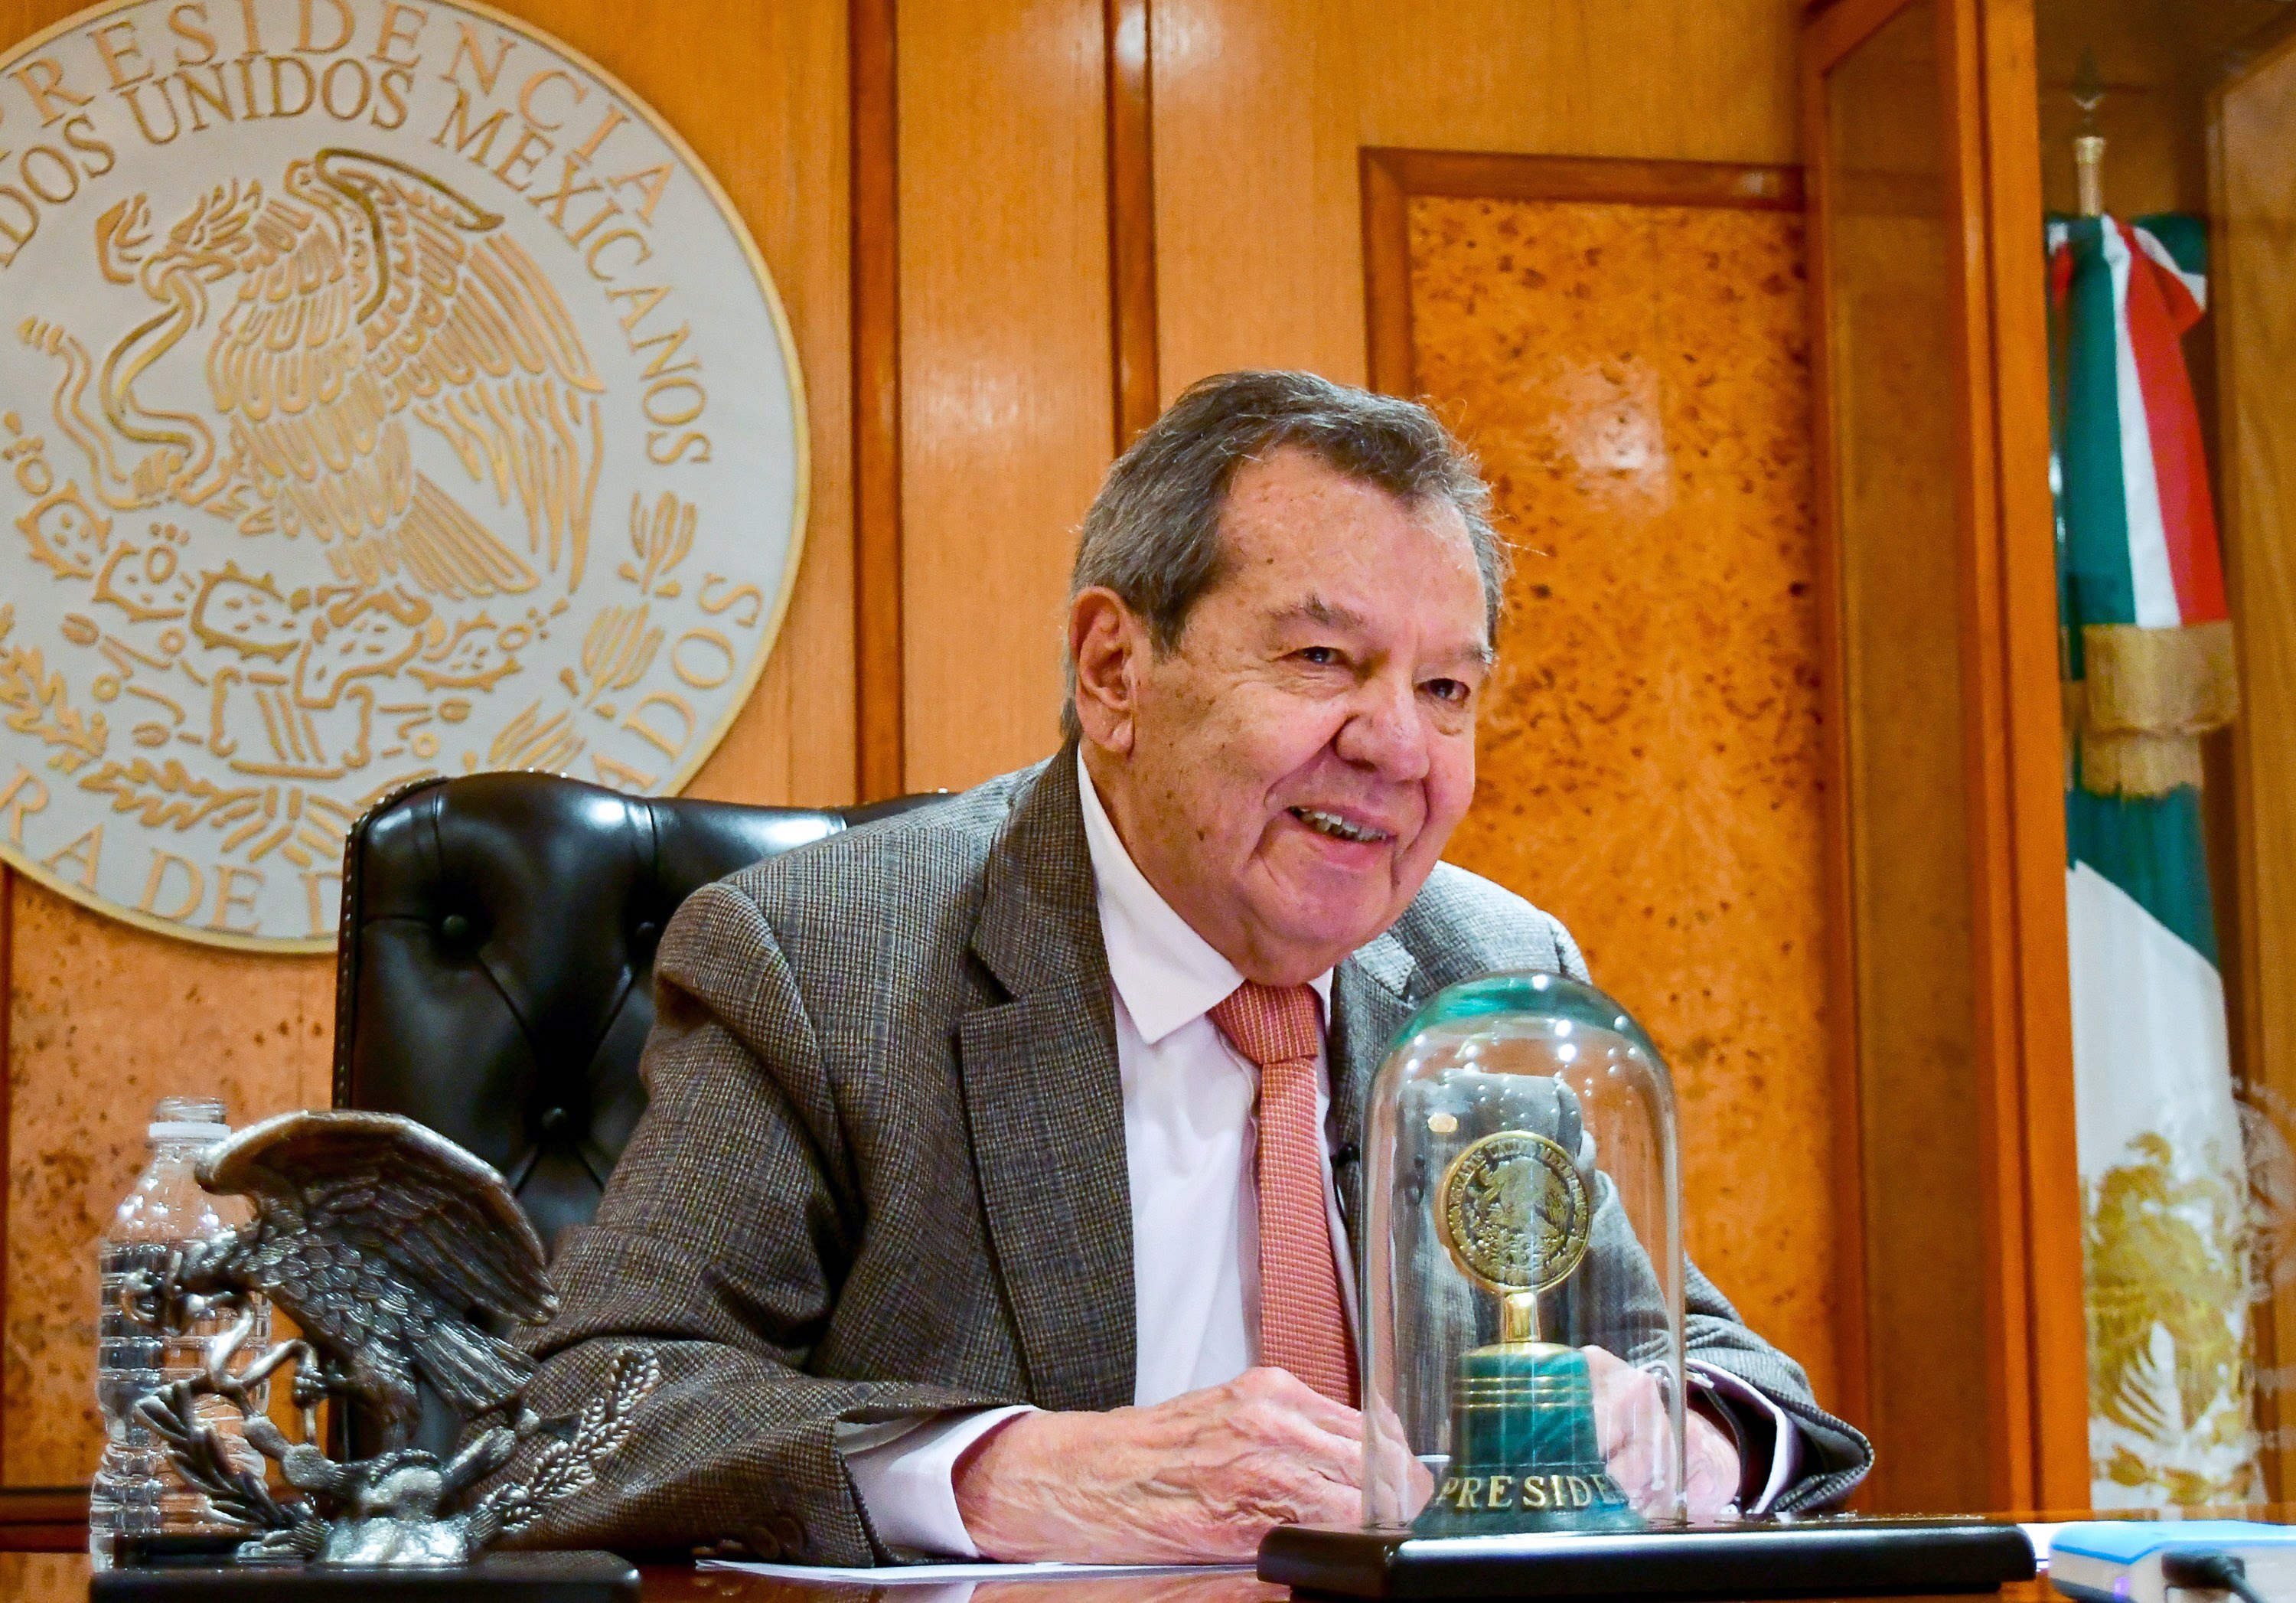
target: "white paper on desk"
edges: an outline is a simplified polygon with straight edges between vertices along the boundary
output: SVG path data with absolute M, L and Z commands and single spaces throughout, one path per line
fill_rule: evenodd
M 1101 1565 L 1057 1562 L 1023 1563 L 968 1562 L 878 1566 L 835 1566 L 796 1565 L 710 1558 L 698 1562 L 699 1569 L 734 1571 L 800 1581 L 857 1582 L 876 1585 L 900 1584 L 945 1584 L 954 1582 L 1035 1580 L 1069 1577 L 1084 1578 L 1251 1572 L 1251 1565 Z

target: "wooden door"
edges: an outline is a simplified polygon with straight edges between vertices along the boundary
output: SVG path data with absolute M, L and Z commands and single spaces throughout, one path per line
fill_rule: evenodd
M 2296 1123 L 2296 975 L 2284 958 L 2296 938 L 2296 879 L 2284 870 L 2296 857 L 2296 825 L 2277 780 L 2296 767 L 2296 554 L 2288 512 L 2296 496 L 2296 403 L 2281 361 L 2296 345 L 2289 288 L 2296 266 L 2296 160 L 2287 134 L 2296 117 L 2296 33 L 2287 33 L 2248 60 L 2214 89 L 2209 112 L 2217 379 L 2228 589 L 2236 621 L 2243 706 L 2234 730 L 2235 892 L 2235 1059 L 2245 1082 L 2243 1094 L 2264 1135 L 2257 1157 Z M 2287 1274 L 2290 1198 L 2271 1184 L 2281 1170 L 2251 1159 L 2260 1200 L 2280 1211 L 2273 1240 L 2254 1258 L 2269 1287 L 2259 1328 L 2258 1424 L 2266 1431 L 2267 1485 L 2279 1500 L 2296 1484 L 2296 1438 L 2289 1377 L 2296 1360 L 2296 1282 Z
M 2081 1506 L 2087 1500 L 2086 1391 L 2066 964 L 2053 534 L 2031 440 L 2007 432 L 2046 414 L 2038 243 L 1996 222 L 2017 149 L 2031 162 L 2031 131 L 1988 125 L 1988 94 L 2015 80 L 2017 35 L 1976 0 L 1843 0 L 1814 14 L 1804 37 L 1806 143 L 1812 181 L 1825 618 L 1832 665 L 1834 797 L 1831 830 L 1841 975 L 1842 1144 L 1858 1157 L 1838 1205 L 1863 1236 L 1862 1367 L 1850 1379 L 1880 1453 L 1866 1506 L 1890 1510 Z
M 1822 1403 L 1841 1408 L 1844 1236 L 1837 1218 L 1822 818 L 1825 795 L 1812 498 L 1808 326 L 1800 172 L 1793 167 L 1369 148 L 1363 155 L 1369 369 L 1375 389 L 1428 399 L 1478 454 L 1516 555 L 1479 731 L 1477 802 L 1445 855 L 1535 901 L 1572 929 L 1596 979 L 1650 1030 L 1671 1069 L 1681 1110 L 1686 1245 L 1753 1328 L 1801 1361 Z

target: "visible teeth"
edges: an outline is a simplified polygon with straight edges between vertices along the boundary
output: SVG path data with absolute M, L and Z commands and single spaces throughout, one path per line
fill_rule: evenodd
M 1294 816 L 1316 831 L 1335 838 L 1364 843 L 1376 843 L 1387 838 L 1385 832 L 1357 825 L 1339 815 L 1320 810 L 1301 807 L 1291 810 Z

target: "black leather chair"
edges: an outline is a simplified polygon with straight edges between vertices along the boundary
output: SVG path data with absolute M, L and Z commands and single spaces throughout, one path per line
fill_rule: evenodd
M 549 1245 L 567 1226 L 587 1221 L 645 1104 L 637 1064 L 654 1016 L 652 987 L 654 947 L 676 907 L 697 888 L 750 864 L 869 821 L 939 800 L 932 794 L 832 810 L 748 806 L 683 799 L 644 800 L 549 774 L 496 772 L 414 784 L 387 797 L 354 825 L 346 847 L 339 956 L 333 1105 L 404 1114 L 443 1133 L 498 1168 Z M 457 1424 L 428 1389 L 415 1443 L 443 1452 L 452 1448 Z M 337 1444 L 365 1456 L 381 1446 L 371 1421 L 353 1418 Z
M 421 783 L 388 796 L 354 826 L 346 848 L 339 963 L 333 1097 L 335 1106 L 403 1113 L 452 1138 L 502 1171 L 547 1243 L 570 1224 L 587 1221 L 644 1105 L 637 1063 L 652 1020 L 653 949 L 676 907 L 697 888 L 753 862 L 939 798 L 920 795 L 865 807 L 824 810 L 746 806 L 684 799 L 643 799 L 545 774 L 499 772 Z

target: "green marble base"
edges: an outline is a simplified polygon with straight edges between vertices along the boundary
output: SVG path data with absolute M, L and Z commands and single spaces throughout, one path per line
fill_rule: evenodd
M 1433 1498 L 1412 1525 L 1414 1535 L 1433 1536 L 1555 1532 L 1632 1532 L 1648 1528 L 1605 1467 L 1598 1443 L 1589 1365 L 1577 1349 L 1536 1342 L 1514 1342 L 1477 1348 L 1462 1356 L 1453 1388 L 1452 1461 Z

